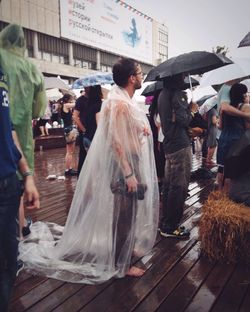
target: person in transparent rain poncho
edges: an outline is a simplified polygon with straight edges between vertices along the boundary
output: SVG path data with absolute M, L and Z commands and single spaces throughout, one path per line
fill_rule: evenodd
M 55 224 L 39 222 L 33 224 L 31 235 L 20 244 L 20 257 L 25 263 L 26 268 L 39 274 L 58 279 L 72 282 L 93 284 L 103 282 L 113 277 L 122 277 L 126 275 L 140 276 L 145 272 L 138 265 L 134 266 L 133 262 L 148 254 L 141 260 L 145 263 L 155 242 L 158 224 L 159 204 L 158 185 L 153 150 L 153 143 L 149 125 L 146 115 L 132 98 L 135 90 L 140 88 L 143 79 L 140 65 L 131 59 L 122 58 L 117 61 L 113 68 L 113 77 L 116 84 L 112 88 L 103 104 L 97 129 L 79 177 L 68 217 L 64 228 Z

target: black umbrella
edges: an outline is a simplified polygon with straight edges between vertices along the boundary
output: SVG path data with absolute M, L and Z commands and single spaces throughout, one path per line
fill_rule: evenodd
M 238 140 L 233 144 L 228 153 L 225 160 L 224 169 L 224 174 L 226 178 L 230 178 L 233 179 L 239 177 L 250 170 L 250 129 L 249 129 L 244 132 L 244 133 L 239 140 Z
M 158 91 L 162 90 L 163 88 L 163 81 L 159 81 L 155 82 L 149 85 L 145 88 L 141 94 L 141 95 L 146 96 L 152 96 Z
M 141 95 L 146 96 L 152 96 L 156 93 L 155 92 L 159 91 L 163 89 L 163 81 L 161 80 L 162 81 L 157 81 L 149 85 L 145 88 L 141 94 Z M 184 80 L 183 90 L 190 88 L 190 84 L 189 79 L 187 76 Z M 198 80 L 194 79 L 195 78 L 189 77 L 191 78 L 191 82 L 192 86 L 196 86 L 200 84 L 199 83 Z
M 241 41 L 239 44 L 238 48 L 241 47 L 250 46 L 250 31 Z
M 176 57 L 171 58 L 152 69 L 151 69 L 146 78 L 145 81 L 152 81 L 159 80 L 179 74 L 184 73 L 193 74 L 200 74 L 225 65 L 233 63 L 232 61 L 222 54 L 217 54 L 209 52 L 203 51 L 193 51 L 193 52 L 182 54 Z

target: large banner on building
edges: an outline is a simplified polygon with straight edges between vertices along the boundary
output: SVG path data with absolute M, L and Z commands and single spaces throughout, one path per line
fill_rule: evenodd
M 131 57 L 146 63 L 152 64 L 152 19 L 119 0 L 60 0 L 61 34 L 62 37 L 106 51 L 125 56 Z

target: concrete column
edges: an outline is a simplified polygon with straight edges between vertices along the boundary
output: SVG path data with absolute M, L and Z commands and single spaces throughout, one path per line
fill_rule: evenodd
M 68 49 L 69 57 L 69 65 L 74 66 L 73 50 L 73 45 L 70 41 L 69 43 Z
M 34 58 L 36 59 L 40 59 L 38 47 L 38 39 L 37 32 L 34 32 L 33 35 L 33 48 Z
M 101 55 L 99 50 L 97 50 L 96 61 L 96 70 L 100 70 L 101 68 Z

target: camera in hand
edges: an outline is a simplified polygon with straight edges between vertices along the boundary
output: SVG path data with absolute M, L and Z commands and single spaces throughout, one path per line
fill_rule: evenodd
M 128 190 L 126 182 L 124 178 L 119 178 L 119 179 L 113 182 L 111 182 L 110 187 L 113 194 L 118 194 L 130 197 L 136 196 L 138 200 L 143 200 L 144 198 L 145 193 L 147 189 L 147 185 L 146 184 L 138 183 L 136 192 L 128 192 Z

